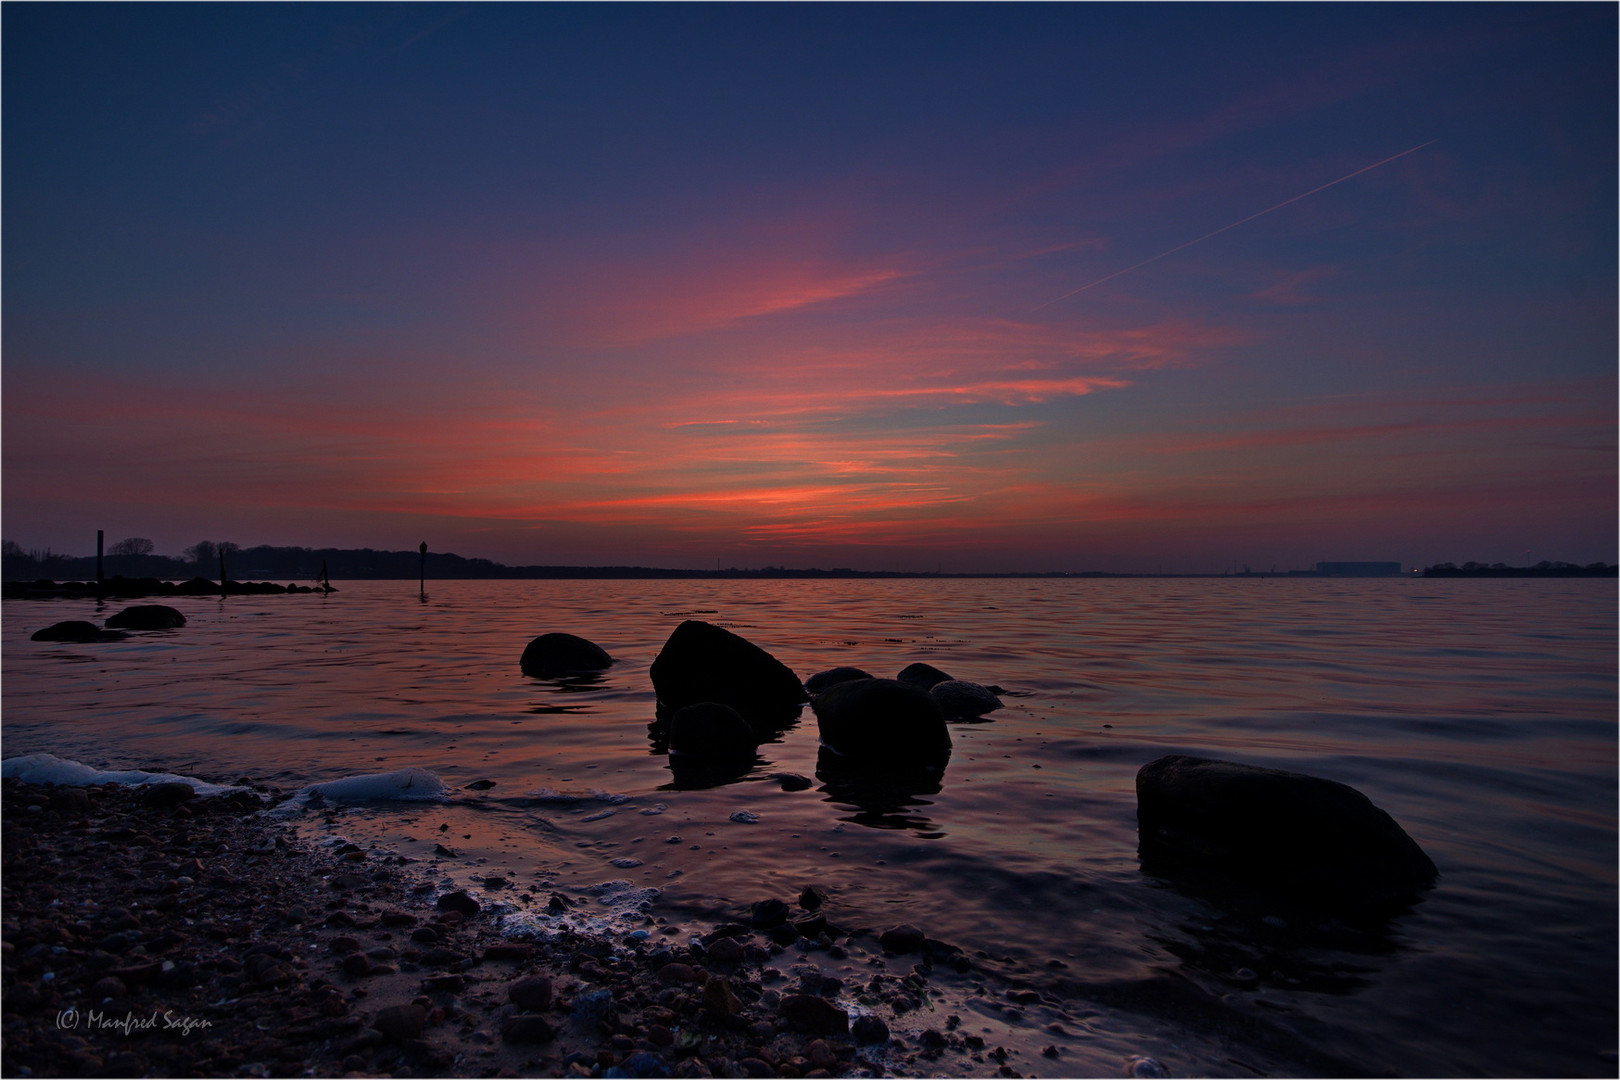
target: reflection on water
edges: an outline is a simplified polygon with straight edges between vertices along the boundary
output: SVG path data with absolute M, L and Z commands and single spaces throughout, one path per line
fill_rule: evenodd
M 950 754 L 946 752 L 942 759 L 920 763 L 887 763 L 876 765 L 853 760 L 822 745 L 818 754 L 815 776 L 824 783 L 820 790 L 829 802 L 857 812 L 841 819 L 872 828 L 891 830 L 910 830 L 936 838 L 944 835 L 930 818 L 913 808 L 935 805 L 919 796 L 940 794 Z

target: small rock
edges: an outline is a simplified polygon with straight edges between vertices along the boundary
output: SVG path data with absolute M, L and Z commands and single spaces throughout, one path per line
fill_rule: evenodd
M 790 912 L 787 904 L 777 898 L 759 901 L 752 905 L 750 924 L 757 928 L 765 928 L 781 924 L 788 919 Z
M 817 996 L 798 994 L 783 997 L 778 1006 L 778 1013 L 793 1026 L 806 1034 L 843 1036 L 849 1032 L 849 1020 L 846 1012 L 826 999 Z
M 464 890 L 457 890 L 439 897 L 435 905 L 439 910 L 455 912 L 469 918 L 475 916 L 482 910 L 481 905 Z
M 829 900 L 829 895 L 826 890 L 819 886 L 812 885 L 805 888 L 799 897 L 798 902 L 803 909 L 814 911 L 822 907 Z
M 815 1068 L 829 1070 L 835 1069 L 838 1064 L 838 1057 L 828 1043 L 820 1039 L 816 1039 L 809 1044 L 806 1049 L 806 1057 L 809 1063 Z
M 922 951 L 926 938 L 922 931 L 913 926 L 904 924 L 885 931 L 880 937 L 880 944 L 886 951 L 898 954 L 903 954 Z
M 546 975 L 534 974 L 517 980 L 508 986 L 508 996 L 510 1001 L 525 1011 L 539 1013 L 549 1009 L 553 999 L 553 987 L 550 979 Z
M 879 1044 L 887 1042 L 890 1037 L 890 1032 L 885 1022 L 879 1016 L 867 1014 L 859 1016 L 854 1020 L 851 1033 L 858 1044 Z
M 674 962 L 665 965 L 659 969 L 656 976 L 659 982 L 667 986 L 681 986 L 697 981 L 699 977 L 694 968 L 684 963 Z
M 523 1013 L 507 1018 L 502 1024 L 501 1031 L 503 1038 L 511 1042 L 528 1043 L 541 1043 L 553 1040 L 556 1034 L 556 1029 L 546 1018 L 532 1013 Z
M 1168 1070 L 1157 1060 L 1148 1056 L 1137 1055 L 1127 1059 L 1124 1076 L 1134 1078 L 1165 1078 L 1170 1075 Z
M 425 1028 L 427 1019 L 427 1010 L 420 1004 L 411 1004 L 390 1006 L 380 1010 L 374 1018 L 371 1026 L 381 1033 L 387 1039 L 394 1042 L 402 1042 L 419 1037 Z
M 708 955 L 714 961 L 721 964 L 737 964 L 742 962 L 745 957 L 745 948 L 732 938 L 721 938 L 712 943 L 708 948 Z
M 358 952 L 361 946 L 358 940 L 349 936 L 339 936 L 329 940 L 328 949 L 335 954 L 344 955 Z
M 361 977 L 370 973 L 372 966 L 371 960 L 362 953 L 356 951 L 345 955 L 340 963 L 340 969 L 346 975 L 353 978 Z
M 725 1018 L 737 1015 L 743 1010 L 743 1004 L 733 992 L 727 979 L 717 976 L 710 978 L 704 987 L 702 1001 L 704 1010 L 713 1016 Z

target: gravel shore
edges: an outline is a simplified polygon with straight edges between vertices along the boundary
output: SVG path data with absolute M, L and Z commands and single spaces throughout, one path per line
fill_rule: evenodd
M 962 979 L 971 966 L 962 953 L 906 927 L 879 934 L 829 926 L 817 890 L 760 905 L 743 921 L 712 926 L 695 941 L 644 931 L 615 940 L 567 934 L 548 941 L 514 941 L 498 932 L 493 915 L 464 893 L 434 896 L 402 861 L 386 864 L 357 850 L 314 850 L 288 825 L 261 813 L 263 802 L 249 790 L 201 799 L 186 785 L 42 787 L 7 779 L 0 788 L 4 1073 L 8 1076 L 390 1076 L 805 1077 L 905 1075 L 1018 1076 L 1018 1055 L 959 1029 L 960 1017 L 928 1013 L 925 1027 L 904 1039 L 885 1022 L 922 1007 L 935 971 Z M 806 934 L 835 956 L 863 958 L 872 978 L 859 988 L 807 975 L 792 980 L 772 964 Z M 852 992 L 875 1008 L 846 1008 Z

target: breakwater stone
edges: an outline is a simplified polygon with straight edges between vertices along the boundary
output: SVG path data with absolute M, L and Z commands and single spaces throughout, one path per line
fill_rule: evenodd
M 700 620 L 686 620 L 675 629 L 652 664 L 650 674 L 660 705 L 670 713 L 700 702 L 714 702 L 732 707 L 757 730 L 777 729 L 793 720 L 807 696 L 796 674 L 761 647 L 729 631 Z
M 1278 894 L 1309 907 L 1351 917 L 1378 917 L 1404 910 L 1438 879 L 1438 869 L 1412 838 L 1387 814 L 1356 789 L 1335 781 L 1277 769 L 1173 754 L 1143 765 L 1137 776 L 1139 834 L 1144 870 L 1173 878 L 1188 873 L 1218 873 L 1226 884 Z
M 835 683 L 816 697 L 813 706 L 823 743 L 836 752 L 856 759 L 882 761 L 918 761 L 947 756 L 952 746 L 942 709 L 926 690 L 894 680 L 866 679 Z
M 603 670 L 614 662 L 610 654 L 593 642 L 573 634 L 554 632 L 538 636 L 527 645 L 520 659 L 520 667 L 523 674 L 531 677 L 546 678 L 569 674 Z

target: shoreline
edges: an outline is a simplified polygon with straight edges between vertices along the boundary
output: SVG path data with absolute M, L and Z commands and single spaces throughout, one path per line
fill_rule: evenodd
M 433 899 L 403 860 L 378 860 L 357 849 L 316 850 L 290 824 L 261 815 L 262 800 L 247 790 L 201 798 L 185 784 L 53 786 L 0 781 L 3 922 L 4 1074 L 12 1076 L 551 1076 L 792 1077 L 944 1075 L 1017 1077 L 1032 1052 L 989 1044 L 935 1009 L 951 992 L 929 981 L 970 969 L 960 951 L 913 930 L 915 941 L 829 927 L 813 889 L 796 904 L 767 901 L 749 923 L 718 924 L 696 940 L 648 915 L 645 929 L 614 939 L 567 933 L 545 942 L 504 937 L 493 914 L 462 891 Z M 774 966 L 808 924 L 836 957 L 864 953 L 874 976 L 865 988 L 803 978 L 797 985 Z M 1169 1075 L 1147 1058 L 1114 1064 L 1111 1074 Z M 839 1004 L 863 988 L 869 1011 Z M 928 1025 L 908 1038 L 897 1029 L 908 1020 Z

